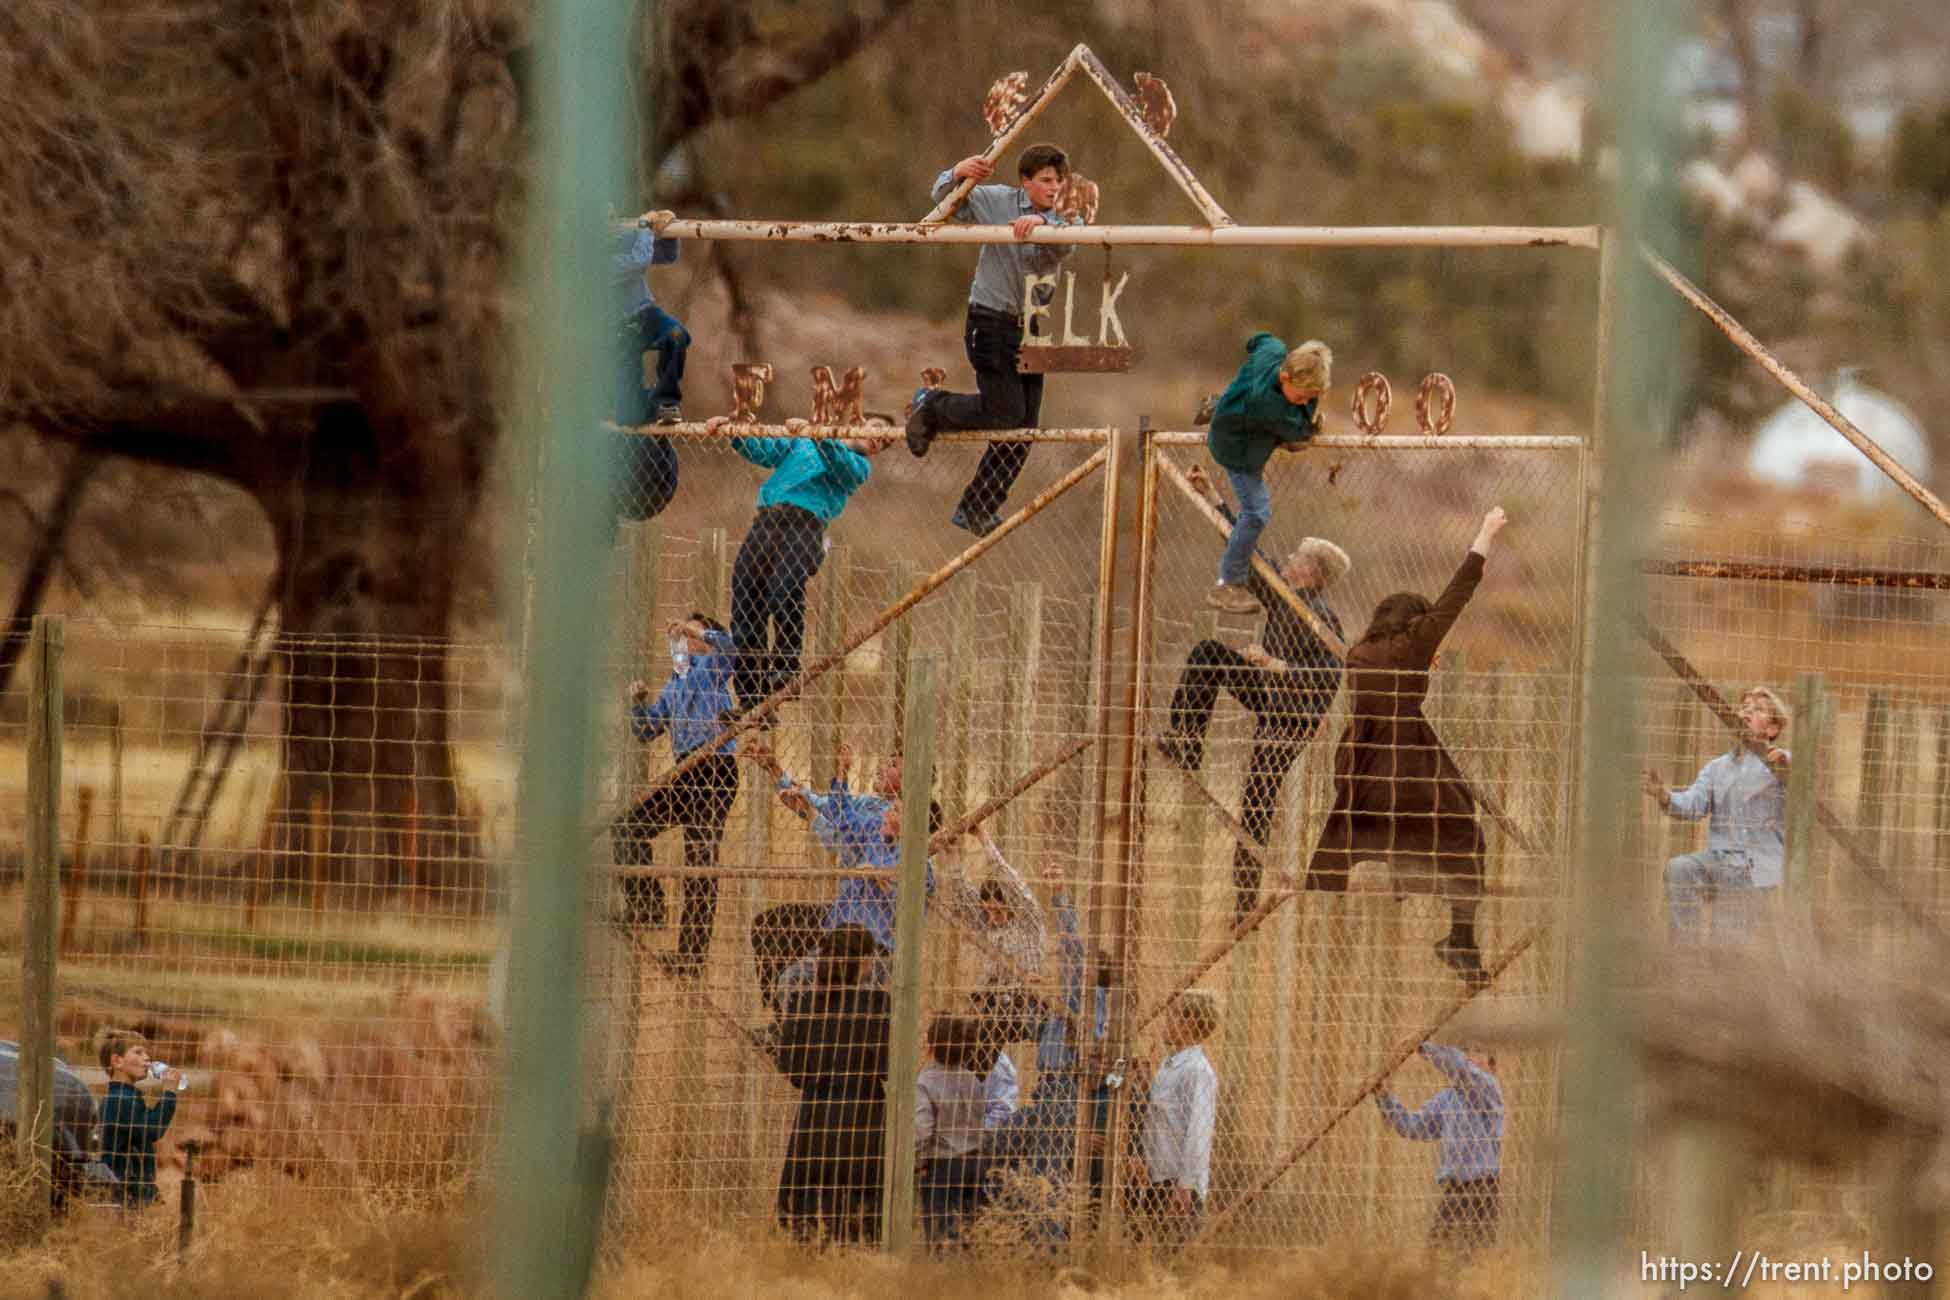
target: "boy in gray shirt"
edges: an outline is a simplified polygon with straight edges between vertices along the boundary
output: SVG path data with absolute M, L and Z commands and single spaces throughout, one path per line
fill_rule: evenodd
M 1017 373 L 1017 361 L 1023 330 L 1025 276 L 1051 273 L 1074 250 L 1071 246 L 1020 242 L 982 245 L 971 289 L 965 336 L 966 355 L 976 375 L 979 392 L 967 395 L 926 388 L 917 390 L 906 427 L 909 451 L 924 457 L 935 434 L 956 430 L 1035 428 L 1039 419 L 1044 376 Z M 1070 169 L 1066 154 L 1054 144 L 1036 144 L 1024 150 L 1018 162 L 1020 185 L 977 184 L 953 214 L 953 220 L 1011 226 L 1017 241 L 1026 241 L 1036 226 L 1074 224 L 1053 209 Z M 950 522 L 981 537 L 1000 523 L 1000 510 L 1029 452 L 1025 442 L 991 442 Z M 938 203 L 962 180 L 986 181 L 994 172 L 994 163 L 976 154 L 939 173 L 931 194 Z

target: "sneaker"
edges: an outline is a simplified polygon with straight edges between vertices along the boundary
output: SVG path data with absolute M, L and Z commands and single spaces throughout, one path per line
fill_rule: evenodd
M 655 413 L 654 423 L 661 426 L 675 425 L 683 422 L 683 416 L 679 404 L 672 402 L 666 402 L 659 405 Z
M 934 434 L 933 422 L 928 412 L 928 404 L 937 390 L 923 387 L 915 390 L 905 424 L 907 444 L 911 454 L 917 458 L 926 456 Z
M 1471 992 L 1477 992 L 1488 986 L 1490 977 L 1482 965 L 1480 955 L 1474 946 L 1466 946 L 1456 943 L 1451 936 L 1446 935 L 1434 945 L 1434 951 L 1438 958 L 1462 979 Z
M 1216 405 L 1220 395 L 1216 393 L 1209 393 L 1201 400 L 1193 419 L 1193 426 L 1200 426 L 1209 425 L 1216 413 Z
M 993 531 L 1001 522 L 997 516 L 990 514 L 971 514 L 964 508 L 957 508 L 950 518 L 951 525 L 983 538 Z
M 1204 600 L 1207 605 L 1223 612 L 1238 614 L 1255 614 L 1261 609 L 1259 601 L 1244 587 L 1221 582 L 1207 592 Z
M 1174 731 L 1165 731 L 1154 737 L 1154 745 L 1163 756 L 1180 769 L 1188 773 L 1195 773 L 1200 769 L 1202 758 L 1201 746 L 1194 739 Z

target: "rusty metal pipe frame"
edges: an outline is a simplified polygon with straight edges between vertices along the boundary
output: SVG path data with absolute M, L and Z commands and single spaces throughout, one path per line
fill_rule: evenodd
M 1906 920 L 1928 934 L 1941 935 L 1944 930 L 1936 920 L 1910 900 L 1891 875 L 1878 864 L 1872 854 L 1861 848 L 1848 828 L 1824 801 L 1816 800 L 1814 812 L 1817 823 L 1834 839 L 1853 866 L 1894 901 Z M 1735 738 L 1741 738 L 1745 726 L 1717 690 L 1649 621 L 1637 615 L 1631 620 L 1636 631 L 1679 679 L 1684 682 Z M 1769 764 L 1778 776 L 1785 776 L 1785 767 Z
M 1078 69 L 1077 50 L 1084 48 L 1080 45 L 1070 53 L 1001 133 L 994 137 L 981 156 L 994 164 L 1054 100 Z M 979 182 L 971 178 L 962 180 L 922 219 L 924 225 L 946 221 Z
M 803 669 L 795 678 L 770 695 L 645 787 L 639 799 L 666 787 L 707 760 L 726 741 L 754 728 L 758 723 L 841 663 L 853 652 L 905 614 L 1108 461 L 1109 448 L 1101 448 L 1043 490 L 989 533 L 917 584 L 839 647 Z M 592 838 L 607 831 L 606 823 L 592 832 Z
M 1392 1051 L 1389 1059 L 1362 1082 L 1358 1090 L 1348 1097 L 1310 1135 L 1281 1157 L 1259 1181 L 1206 1221 L 1193 1242 L 1209 1241 L 1230 1220 L 1248 1208 L 1334 1130 L 1345 1118 L 1364 1103 L 1418 1049 L 1421 1042 L 1433 1036 L 1483 990 L 1468 991 L 1455 998 L 1420 1030 L 1412 1048 Z M 1546 927 L 1540 925 L 1528 931 L 1488 967 L 1489 986 L 1519 957 L 1530 948 Z
M 1079 66 L 1107 98 L 1171 178 L 1212 226 L 1222 228 L 1233 227 L 1233 219 L 1204 187 L 1192 170 L 1158 132 L 1147 123 L 1141 110 L 1098 57 L 1086 45 L 1078 44 L 1068 59 Z
M 1136 225 L 1044 226 L 1019 239 L 1007 225 L 914 222 L 868 222 L 682 218 L 669 222 L 660 233 L 664 238 L 745 242 L 915 244 L 958 246 L 1025 242 L 1085 247 L 1188 246 L 1223 248 L 1309 247 L 1333 248 L 1562 248 L 1595 251 L 1600 243 L 1597 226 L 1332 226 L 1232 225 L 1204 226 Z
M 1727 560 L 1675 559 L 1646 561 L 1642 571 L 1653 576 L 1861 587 L 1906 590 L 1950 591 L 1950 573 L 1868 567 L 1790 565 Z
M 1777 382 L 1856 447 L 1907 494 L 1946 527 L 1950 527 L 1950 508 L 1893 458 L 1884 449 L 1783 364 L 1741 324 L 1662 257 L 1642 245 L 1640 252 L 1655 272 L 1686 301 L 1713 322 L 1729 340 L 1763 367 Z
M 685 422 L 680 424 L 631 426 L 605 423 L 605 432 L 648 437 L 664 437 L 687 442 L 728 442 L 735 438 L 805 438 L 814 440 L 863 441 L 894 443 L 905 439 L 904 429 L 887 426 L 833 425 L 807 425 L 793 428 L 782 424 L 729 424 L 713 430 L 703 422 Z M 997 442 L 1106 445 L 1112 440 L 1114 430 L 1078 428 L 1064 429 L 1029 428 L 1009 430 L 958 431 L 935 434 L 931 440 L 934 445 L 982 445 Z
M 1124 765 L 1123 826 L 1117 865 L 1119 880 L 1105 913 L 1114 927 L 1112 954 L 1116 972 L 1111 984 L 1109 1039 L 1113 1055 L 1128 1057 L 1132 1034 L 1131 971 L 1136 959 L 1137 911 L 1143 884 L 1144 817 L 1147 713 L 1152 620 L 1150 614 L 1155 565 L 1159 452 L 1152 446 L 1148 419 L 1141 418 L 1137 435 L 1137 452 L 1141 478 L 1134 588 L 1129 627 L 1129 672 L 1121 739 Z M 1125 1107 L 1112 1105 L 1106 1129 L 1105 1187 L 1120 1188 Z M 1105 1205 L 1100 1231 L 1108 1241 L 1117 1243 L 1122 1233 L 1122 1208 L 1114 1197 Z M 1078 1096 L 1081 1125 L 1082 1098 Z
M 1476 435 L 1458 434 L 1434 435 L 1368 435 L 1348 433 L 1317 435 L 1310 441 L 1276 451 L 1276 458 L 1302 455 L 1310 450 L 1458 451 L 1481 450 L 1533 451 L 1581 451 L 1587 446 L 1583 438 L 1573 435 Z M 1161 445 L 1175 447 L 1204 447 L 1208 436 L 1195 430 L 1156 433 L 1155 440 Z

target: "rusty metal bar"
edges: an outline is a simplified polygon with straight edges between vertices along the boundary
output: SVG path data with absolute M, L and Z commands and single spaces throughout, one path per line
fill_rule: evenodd
M 1150 606 L 1155 576 L 1159 452 L 1152 446 L 1148 419 L 1141 416 L 1136 440 L 1141 483 L 1133 596 L 1129 617 L 1129 679 L 1121 738 L 1124 763 L 1123 830 L 1118 847 L 1118 880 L 1105 913 L 1114 926 L 1112 953 L 1116 971 L 1112 984 L 1109 1032 L 1110 1049 L 1116 1056 L 1128 1055 L 1131 1036 L 1131 992 L 1139 927 L 1137 914 L 1143 885 L 1144 817 L 1148 683 L 1152 624 Z M 1104 1174 L 1106 1188 L 1122 1187 L 1124 1107 L 1113 1106 L 1107 1123 Z M 1114 1244 L 1121 1236 L 1121 1207 L 1114 1196 L 1106 1204 L 1100 1231 Z
M 1816 584 L 1936 591 L 1950 590 L 1950 573 L 1866 567 L 1792 565 L 1723 560 L 1674 559 L 1647 561 L 1642 568 L 1645 573 L 1658 576 Z
M 1345 660 L 1348 648 L 1346 642 L 1295 594 L 1273 565 L 1256 554 L 1252 558 L 1253 569 L 1267 584 L 1301 619 L 1314 634 L 1339 659 Z M 1222 533 L 1229 535 L 1231 526 L 1220 511 L 1198 493 L 1184 473 L 1168 460 L 1159 457 L 1159 465 L 1165 475 L 1208 521 Z
M 1228 227 L 1234 225 L 1233 220 L 1201 183 L 1191 169 L 1163 138 L 1145 120 L 1141 110 L 1098 57 L 1087 46 L 1080 44 L 1072 51 L 1069 62 L 1077 63 L 1108 99 L 1173 180 L 1213 227 Z
M 821 440 L 856 440 L 892 443 L 905 439 L 905 430 L 888 426 L 830 425 L 806 425 L 797 427 L 732 423 L 712 431 L 702 421 L 667 425 L 624 426 L 605 422 L 604 429 L 609 432 L 701 442 L 722 442 L 741 437 L 785 437 Z M 984 445 L 995 442 L 1108 445 L 1115 431 L 1107 429 L 1036 429 L 957 431 L 935 434 L 932 443 Z
M 1314 449 L 1417 451 L 1469 451 L 1492 450 L 1527 451 L 1571 451 L 1585 449 L 1584 438 L 1573 435 L 1482 435 L 1450 434 L 1437 436 L 1419 435 L 1370 435 L 1347 433 L 1317 435 L 1308 442 L 1276 453 L 1283 456 L 1300 455 Z M 1158 444 L 1174 447 L 1204 447 L 1208 435 L 1195 431 L 1176 431 L 1155 434 Z
M 1077 51 L 1083 48 L 1080 44 L 1059 66 L 1001 134 L 994 137 L 982 156 L 992 163 L 996 162 L 1054 100 L 1056 96 L 1075 74 L 1078 64 Z M 923 223 L 939 223 L 947 220 L 979 182 L 966 178 L 957 184 L 954 189 L 923 218 Z
M 931 852 L 941 850 L 968 833 L 1003 807 L 1020 797 L 1096 742 L 1093 736 L 1075 738 L 1063 751 L 1019 777 L 1009 788 L 994 795 L 953 825 L 945 828 L 933 837 L 930 843 Z
M 861 628 L 743 715 L 651 782 L 639 798 L 664 788 L 711 757 L 724 742 L 754 728 L 760 719 L 768 716 L 845 660 L 852 652 L 879 633 L 1108 461 L 1109 449 L 1103 447 L 1039 493 L 990 532 L 927 577 Z M 592 832 L 592 838 L 607 831 L 607 823 Z
M 1456 997 L 1424 1027 L 1412 1048 L 1391 1053 L 1391 1058 L 1362 1082 L 1358 1090 L 1339 1104 L 1334 1113 L 1276 1163 L 1252 1188 L 1243 1192 L 1221 1211 L 1207 1219 L 1193 1241 L 1209 1240 L 1226 1222 L 1247 1208 L 1275 1184 L 1371 1095 L 1418 1049 L 1421 1042 L 1433 1036 L 1483 990 L 1473 990 Z M 1519 957 L 1530 948 L 1546 927 L 1539 925 L 1529 930 L 1487 968 L 1486 990 Z
M 1690 304 L 1711 320 L 1738 348 L 1749 355 L 1780 384 L 1863 453 L 1897 485 L 1945 526 L 1950 528 L 1950 508 L 1864 432 L 1779 361 L 1729 313 L 1651 249 L 1641 246 L 1641 253 L 1653 270 Z
M 1073 225 L 1037 227 L 1020 241 L 1007 225 L 730 219 L 677 219 L 664 226 L 663 237 L 692 240 L 963 245 L 1028 242 L 1081 246 L 1198 246 L 1224 248 L 1305 247 L 1365 248 L 1507 248 L 1512 247 L 1598 249 L 1599 237 L 1597 226 L 1320 226 L 1252 225 L 1194 226 L 1148 225 Z
M 1909 899 L 1895 881 L 1856 840 L 1852 833 L 1825 802 L 1817 800 L 1814 809 L 1815 820 L 1831 835 L 1857 870 L 1885 892 L 1913 924 L 1928 932 L 1942 933 L 1936 921 Z M 1733 736 L 1740 738 L 1744 728 L 1737 714 L 1709 681 L 1645 618 L 1634 615 L 1632 622 L 1636 631 Z M 1782 775 L 1785 769 L 1775 766 L 1776 775 Z

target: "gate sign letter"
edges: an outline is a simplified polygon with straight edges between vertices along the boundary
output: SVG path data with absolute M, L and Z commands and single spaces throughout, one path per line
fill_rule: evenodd
M 1024 277 L 1023 310 L 1024 327 L 1017 369 L 1022 373 L 1127 373 L 1135 355 L 1117 312 L 1118 300 L 1131 278 L 1127 270 L 1113 287 L 1106 273 L 1102 288 L 1096 344 L 1075 333 L 1075 272 L 1053 272 L 1042 275 L 1029 274 Z M 1050 315 L 1059 273 L 1063 276 L 1064 309 L 1060 342 L 1047 332 L 1036 332 L 1036 321 Z

